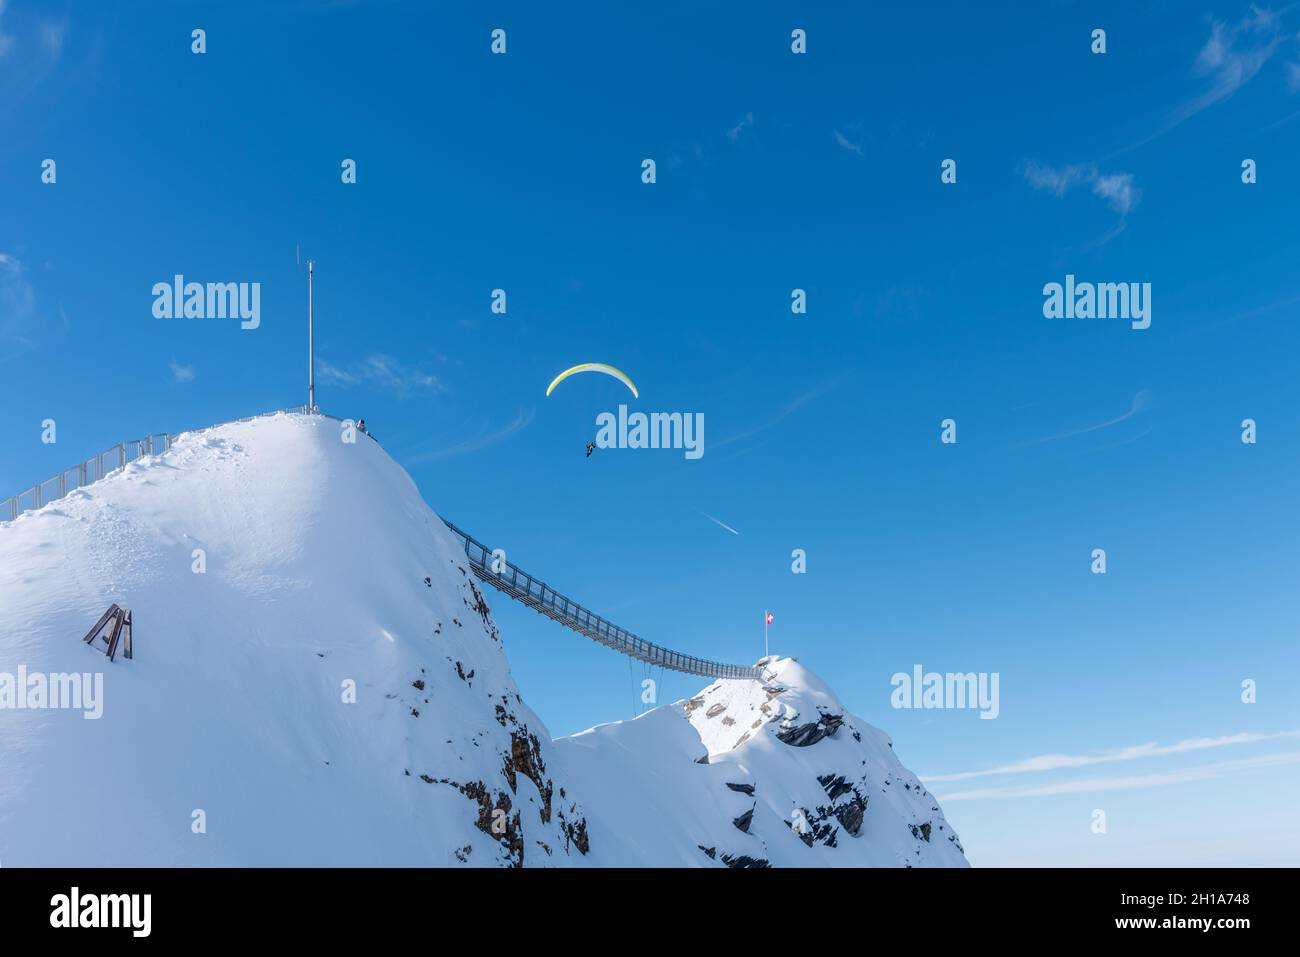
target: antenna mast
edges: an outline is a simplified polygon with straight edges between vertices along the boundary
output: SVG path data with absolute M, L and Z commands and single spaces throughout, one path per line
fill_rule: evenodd
M 317 411 L 314 395 L 314 356 L 312 288 L 313 260 L 308 259 L 309 287 L 309 314 L 308 333 L 309 391 L 307 412 L 312 413 Z

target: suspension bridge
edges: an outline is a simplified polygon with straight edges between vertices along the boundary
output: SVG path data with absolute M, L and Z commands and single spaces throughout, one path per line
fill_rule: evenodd
M 764 680 L 761 668 L 720 662 L 690 655 L 650 642 L 603 618 L 512 563 L 462 529 L 443 519 L 444 523 L 462 545 L 473 574 L 498 591 L 579 634 L 645 664 L 679 672 L 718 679 L 743 679 Z M 166 453 L 179 433 L 158 433 L 121 443 L 7 499 L 0 500 L 0 521 L 14 521 L 23 512 L 40 508 L 78 489 L 96 483 L 141 457 Z M 327 415 L 312 406 L 299 406 L 236 420 L 242 422 L 282 413 L 317 414 L 342 422 L 338 417 Z

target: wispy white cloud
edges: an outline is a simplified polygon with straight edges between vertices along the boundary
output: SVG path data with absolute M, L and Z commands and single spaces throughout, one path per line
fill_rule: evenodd
M 753 126 L 754 120 L 752 112 L 747 112 L 737 125 L 727 130 L 726 136 L 733 141 L 738 139 L 747 126 Z
M 959 781 L 982 777 L 1036 773 L 1187 753 L 1210 749 L 1295 738 L 1300 737 L 1300 729 L 1273 733 L 1259 733 L 1245 732 L 1226 736 L 1190 738 L 1166 746 L 1151 742 L 1119 748 L 1093 755 L 1044 754 L 992 768 L 948 774 L 921 776 L 927 784 Z
M 13 51 L 16 42 L 14 37 L 4 29 L 4 19 L 6 4 L 6 0 L 0 0 L 0 59 L 3 59 Z
M 0 252 L 0 346 L 5 347 L 5 352 L 0 354 L 0 358 L 5 358 L 9 353 L 25 351 L 34 346 L 39 335 L 41 324 L 37 309 L 35 290 L 28 278 L 22 262 L 12 255 Z
M 777 425 L 804 406 L 836 388 L 839 384 L 839 379 L 821 383 L 810 390 L 797 396 L 788 402 L 775 414 L 757 425 L 742 432 L 722 439 L 712 444 L 714 449 L 747 439 Z
M 7 105 L 11 106 L 23 98 L 43 80 L 62 58 L 69 26 L 68 18 L 52 19 L 25 10 L 10 11 L 6 0 L 0 0 L 0 73 L 0 84 L 6 87 Z
M 1137 203 L 1141 192 L 1135 187 L 1133 173 L 1118 173 L 1106 175 L 1098 175 L 1091 185 L 1094 195 L 1106 199 L 1115 211 L 1122 215 L 1127 215 Z
M 1136 187 L 1133 174 L 1124 172 L 1114 173 L 1102 173 L 1095 163 L 1078 164 L 1061 167 L 1054 167 L 1029 160 L 1022 166 L 1022 173 L 1026 181 L 1035 189 L 1049 192 L 1058 197 L 1062 197 L 1077 186 L 1087 186 L 1094 195 L 1106 201 L 1116 213 L 1125 217 L 1135 208 L 1141 198 L 1141 190 Z
M 1128 421 L 1145 412 L 1150 408 L 1152 397 L 1149 390 L 1143 389 L 1136 393 L 1128 411 L 1101 422 L 1095 424 L 1029 441 L 1015 446 L 1021 448 L 1061 440 L 1102 430 Z
M 180 383 L 188 383 L 194 381 L 196 377 L 196 372 L 194 366 L 183 364 L 172 358 L 169 362 L 169 370 L 171 374 L 173 382 Z
M 475 436 L 443 446 L 426 442 L 413 448 L 400 457 L 405 461 L 411 463 L 425 463 L 459 456 L 483 450 L 502 442 L 528 427 L 535 417 L 535 410 L 519 411 L 513 419 L 502 427 L 492 429 L 485 424 Z
M 68 24 L 66 19 L 58 21 L 42 21 L 38 24 L 37 33 L 41 46 L 52 62 L 56 62 L 62 57 Z
M 1287 83 L 1288 91 L 1293 94 L 1300 91 L 1300 62 L 1296 62 L 1292 61 L 1285 64 L 1284 70 Z
M 377 352 L 345 367 L 337 366 L 323 359 L 316 359 L 316 377 L 322 384 L 338 386 L 344 388 L 365 385 L 383 389 L 401 397 L 405 397 L 415 393 L 445 391 L 441 381 L 435 376 L 418 368 L 408 366 L 394 358 Z
M 315 363 L 316 379 L 323 384 L 347 387 L 358 384 L 360 380 L 357 376 L 337 367 L 322 358 L 316 358 Z
M 836 143 L 843 148 L 862 156 L 866 155 L 860 143 L 854 142 L 843 132 L 838 128 L 833 131 L 834 138 Z
M 1208 108 L 1231 98 L 1254 78 L 1277 51 L 1282 41 L 1281 27 L 1278 15 L 1271 11 L 1252 5 L 1246 16 L 1234 22 L 1216 20 L 1211 23 L 1209 36 L 1199 51 L 1194 66 L 1196 75 L 1206 78 L 1208 84 L 1202 92 L 1176 107 L 1153 133 L 1111 154 L 1117 156 L 1141 147 L 1162 136 Z
M 1033 787 L 1000 787 L 984 788 L 935 795 L 943 803 L 966 800 L 1027 798 L 1121 790 L 1142 789 L 1211 780 L 1243 772 L 1300 763 L 1300 751 L 1291 751 L 1171 771 L 1139 775 L 1092 778 Z

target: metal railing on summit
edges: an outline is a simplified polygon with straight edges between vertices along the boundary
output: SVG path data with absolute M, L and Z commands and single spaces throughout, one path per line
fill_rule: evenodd
M 642 639 L 596 614 L 504 559 L 496 559 L 486 545 L 444 519 L 444 523 L 460 539 L 474 575 L 498 590 L 568 628 L 636 660 L 680 672 L 715 678 L 764 680 L 761 668 L 717 662 L 683 654 Z M 104 479 L 142 457 L 163 453 L 170 449 L 179 433 L 158 433 L 120 443 L 0 502 L 0 522 L 16 520 L 24 511 L 34 510 Z M 313 413 L 340 422 L 350 421 L 304 405 L 280 409 L 234 420 L 241 423 L 284 413 Z M 218 423 L 185 432 L 200 432 L 229 423 Z

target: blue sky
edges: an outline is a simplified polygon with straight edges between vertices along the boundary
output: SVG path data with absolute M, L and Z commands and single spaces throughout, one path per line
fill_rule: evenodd
M 413 3 L 8 3 L 0 4 L 0 486 L 7 495 L 125 437 L 202 425 L 304 401 L 305 257 L 316 258 L 318 402 L 334 415 L 363 417 L 437 510 L 553 585 L 649 639 L 707 657 L 750 662 L 762 653 L 762 610 L 775 610 L 771 647 L 822 674 L 854 712 L 890 732 L 905 763 L 924 777 L 1000 773 L 931 782 L 975 864 L 1293 864 L 1300 855 L 1297 791 L 1297 683 L 1296 348 L 1300 119 L 1300 10 L 1228 3 L 1044 4 L 1037 9 L 754 4 L 739 8 L 492 5 L 456 12 Z M 641 667 L 502 599 L 493 603 L 522 692 L 556 735 L 632 714 Z M 557 371 L 586 360 L 624 368 L 641 390 L 633 409 L 705 413 L 706 455 L 694 462 L 671 450 L 584 450 L 598 414 L 632 398 L 616 380 L 591 374 L 542 395 Z M 179 272 L 192 280 L 261 282 L 261 325 L 153 319 L 151 287 Z M 890 708 L 890 676 L 912 669 L 1000 674 L 1000 716 Z M 1152 323 L 1044 319 L 1042 287 L 1070 273 L 1089 281 L 1152 283 Z M 661 698 L 691 694 L 702 682 L 669 674 Z M 807 550 L 808 574 L 791 574 L 791 549 Z M 44 418 L 58 421 L 58 444 L 39 443 Z M 1092 549 L 1107 550 L 1107 575 L 1090 574 Z M 957 420 L 957 444 L 939 443 L 942 419 Z M 790 313 L 793 288 L 808 291 L 807 315 Z M 807 30 L 808 53 L 790 53 L 792 28 Z M 508 314 L 490 313 L 492 289 L 507 290 Z M 496 27 L 507 30 L 507 55 L 488 52 Z M 1258 443 L 1239 441 L 1244 417 L 1258 421 Z M 193 28 L 207 30 L 207 53 L 189 52 Z M 957 184 L 939 182 L 943 159 L 957 160 Z M 57 160 L 57 183 L 40 183 L 43 159 Z M 641 183 L 642 159 L 656 159 L 657 183 Z M 1089 52 L 1096 27 L 1107 30 L 1107 53 Z M 339 181 L 344 158 L 357 161 L 357 183 Z M 1240 701 L 1245 678 L 1258 681 L 1258 703 Z M 1244 158 L 1257 161 L 1258 183 L 1241 183 Z M 1093 810 L 1106 811 L 1107 834 L 1090 832 Z

